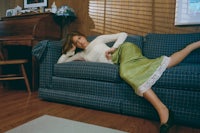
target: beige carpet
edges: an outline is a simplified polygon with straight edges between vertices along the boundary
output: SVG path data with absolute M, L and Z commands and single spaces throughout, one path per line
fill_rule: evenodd
M 122 131 L 103 127 L 85 123 L 71 120 L 62 118 L 55 117 L 53 116 L 45 115 L 38 118 L 24 124 L 8 131 L 5 133 L 127 133 Z

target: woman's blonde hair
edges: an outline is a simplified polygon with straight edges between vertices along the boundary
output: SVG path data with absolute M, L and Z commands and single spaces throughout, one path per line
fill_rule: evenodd
M 62 54 L 66 54 L 66 52 L 67 52 L 72 48 L 73 40 L 72 40 L 74 36 L 82 36 L 86 37 L 86 36 L 78 31 L 74 31 L 66 35 L 65 40 L 62 47 Z

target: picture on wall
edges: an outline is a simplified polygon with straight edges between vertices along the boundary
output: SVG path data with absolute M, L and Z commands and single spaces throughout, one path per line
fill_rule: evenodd
M 42 7 L 46 7 L 47 5 L 47 0 L 24 0 L 24 8 L 29 8 Z
M 200 0 L 176 0 L 176 4 L 175 21 L 175 25 L 183 25 L 181 26 L 188 25 L 200 25 Z

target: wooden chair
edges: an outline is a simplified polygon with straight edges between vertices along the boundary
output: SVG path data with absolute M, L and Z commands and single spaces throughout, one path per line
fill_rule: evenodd
M 1 48 L 0 55 L 0 66 L 13 65 L 18 66 L 20 70 L 19 69 L 20 73 L 19 72 L 14 74 L 0 74 L 0 81 L 16 80 L 21 80 L 22 78 L 25 82 L 28 93 L 31 94 L 31 91 L 28 79 L 24 65 L 25 64 L 29 61 L 26 59 L 17 59 L 9 60 L 5 60 L 4 55 L 2 51 L 2 50 Z

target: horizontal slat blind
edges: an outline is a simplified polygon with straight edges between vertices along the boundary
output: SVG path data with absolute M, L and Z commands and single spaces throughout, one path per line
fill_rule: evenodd
M 129 33 L 132 33 L 133 31 L 138 34 L 142 34 L 148 31 L 151 31 L 152 20 L 151 15 L 152 13 L 151 2 L 148 0 L 142 2 L 138 2 L 138 0 L 116 0 L 110 1 L 112 0 L 107 0 L 106 3 L 106 11 L 105 15 L 106 15 L 105 29 L 105 33 L 113 33 L 121 31 L 125 31 Z M 146 8 L 141 8 L 141 7 L 145 7 Z
M 89 5 L 89 15 L 92 19 L 94 21 L 95 29 L 92 30 L 95 32 L 100 33 L 104 33 L 105 13 L 105 0 L 90 0 Z
M 175 1 L 162 1 L 156 0 L 155 4 L 154 2 L 154 8 L 153 6 L 154 12 L 154 17 L 153 15 L 154 21 L 154 31 L 157 31 L 162 33 L 166 32 L 170 33 L 169 32 L 173 30 L 174 24 L 174 15 Z
M 152 31 L 152 0 L 144 0 L 140 2 L 141 1 L 135 0 L 90 0 L 89 5 L 89 14 L 90 16 L 93 20 L 95 25 L 95 29 L 92 30 L 99 33 L 114 33 L 118 32 L 125 31 L 128 33 L 141 34 L 139 35 Z
M 91 30 L 96 32 L 100 34 L 109 33 L 114 33 L 124 31 L 131 34 L 142 35 L 144 35 L 151 32 L 156 33 L 182 33 L 193 32 L 195 31 L 195 27 L 178 27 L 174 26 L 175 10 L 175 8 L 176 0 L 89 0 L 89 14 L 91 18 L 94 22 L 95 28 Z M 197 26 L 196 30 L 198 31 L 199 29 Z
M 194 29 L 190 27 L 178 27 L 174 26 L 175 16 L 175 12 L 176 0 L 165 0 L 167 1 L 154 0 L 153 11 L 154 12 L 153 17 L 153 21 L 154 23 L 153 28 L 153 32 L 160 33 L 181 33 L 194 32 Z

